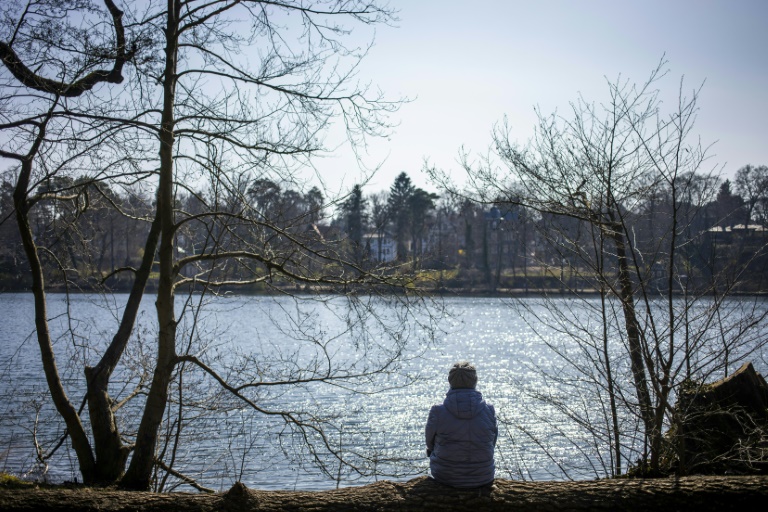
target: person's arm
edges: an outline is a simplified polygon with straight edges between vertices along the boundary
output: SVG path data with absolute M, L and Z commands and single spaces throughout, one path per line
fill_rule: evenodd
M 494 406 L 490 405 L 489 407 L 490 407 L 492 414 L 493 425 L 492 430 L 494 437 L 493 444 L 496 445 L 496 443 L 498 436 L 498 431 L 496 415 Z
M 430 410 L 427 421 L 425 431 L 426 448 L 427 456 L 430 456 L 434 448 L 434 442 L 436 434 L 437 428 L 437 406 L 433 406 Z

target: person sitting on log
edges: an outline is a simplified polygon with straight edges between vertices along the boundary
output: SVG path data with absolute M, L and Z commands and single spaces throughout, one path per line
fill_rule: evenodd
M 483 400 L 482 394 L 476 390 L 477 378 L 476 368 L 467 361 L 456 362 L 448 373 L 448 380 L 450 387 L 443 404 L 433 406 L 430 410 L 425 430 L 427 455 L 430 459 L 430 470 L 432 478 L 439 482 L 453 487 L 466 488 L 482 487 L 493 483 L 495 473 L 494 452 L 498 431 L 494 407 Z

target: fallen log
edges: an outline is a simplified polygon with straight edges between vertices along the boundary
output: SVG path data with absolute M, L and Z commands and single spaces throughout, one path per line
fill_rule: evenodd
M 568 482 L 526 482 L 497 479 L 492 487 L 470 490 L 453 489 L 423 477 L 400 483 L 385 481 L 363 486 L 324 491 L 264 491 L 249 489 L 237 482 L 227 493 L 211 494 L 132 492 L 100 488 L 0 488 L 0 511 L 97 511 L 104 512 L 145 511 L 170 512 L 248 511 L 353 512 L 391 510 L 406 511 L 534 511 L 627 511 L 658 512 L 668 510 L 741 510 L 747 505 L 768 504 L 768 476 L 756 476 L 704 476 L 656 479 L 626 479 Z

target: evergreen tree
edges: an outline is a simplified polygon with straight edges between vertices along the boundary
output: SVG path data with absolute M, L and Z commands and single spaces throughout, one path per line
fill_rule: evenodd
M 353 256 L 357 262 L 361 259 L 363 252 L 363 237 L 367 224 L 366 201 L 363 197 L 362 193 L 362 189 L 360 185 L 355 185 L 352 190 L 349 196 L 342 204 L 342 209 L 344 217 L 344 221 L 345 231 L 351 243 Z
M 315 224 L 323 217 L 323 212 L 324 196 L 320 189 L 316 186 L 313 186 L 305 195 L 305 201 L 307 206 L 310 223 Z
M 390 193 L 388 203 L 388 208 L 393 224 L 394 231 L 393 235 L 397 246 L 397 261 L 405 261 L 408 254 L 407 239 L 409 235 L 412 214 L 411 201 L 411 197 L 414 192 L 414 188 L 408 175 L 403 171 L 396 179 L 390 189 Z
M 731 190 L 731 181 L 726 179 L 720 186 L 716 199 L 716 209 L 721 226 L 732 226 L 743 223 L 746 226 L 749 222 L 749 210 L 744 208 L 744 200 L 738 195 L 734 195 Z

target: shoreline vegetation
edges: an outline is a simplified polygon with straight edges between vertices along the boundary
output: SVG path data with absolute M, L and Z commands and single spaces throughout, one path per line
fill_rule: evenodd
M 600 296 L 599 291 L 590 289 L 576 290 L 545 289 L 527 290 L 521 288 L 492 290 L 481 288 L 432 288 L 418 291 L 419 295 L 437 297 L 466 297 L 489 298 L 513 298 L 558 296 L 581 297 Z M 344 295 L 355 292 L 355 290 L 348 290 L 342 293 L 337 289 L 302 288 L 273 288 L 269 290 L 219 290 L 216 295 L 255 297 L 281 296 L 287 293 L 297 296 L 306 296 L 315 294 L 328 295 Z M 48 291 L 49 294 L 65 293 L 70 295 L 81 294 L 104 293 L 111 294 L 128 294 L 129 290 L 111 290 L 106 293 L 102 290 L 82 288 L 76 290 L 61 288 L 62 289 L 53 288 Z M 736 292 L 729 294 L 733 297 L 768 298 L 768 291 L 755 291 L 753 292 Z M 11 293 L 32 293 L 25 289 L 9 289 L 0 287 L 0 294 Z M 404 292 L 389 291 L 377 295 L 398 295 Z M 360 290 L 361 295 L 371 294 L 369 290 Z M 145 293 L 152 294 L 157 290 L 148 288 Z M 672 295 L 683 297 L 685 293 L 676 293 Z M 702 299 L 708 294 L 702 294 Z
M 412 275 L 389 276 L 406 282 L 395 286 L 382 285 L 375 293 L 382 294 L 399 294 L 410 292 L 426 295 L 484 296 L 492 297 L 509 296 L 581 295 L 599 295 L 600 291 L 594 288 L 594 282 L 582 278 L 564 278 L 552 269 L 542 269 L 535 275 L 522 276 L 518 275 L 503 276 L 499 279 L 487 280 L 480 270 L 451 269 L 447 270 L 424 270 Z M 350 285 L 341 290 L 338 286 L 312 285 L 276 280 L 246 285 L 217 287 L 216 293 L 249 296 L 262 296 L 290 294 L 302 295 L 309 294 L 344 294 L 352 292 L 374 293 L 372 289 L 363 285 Z M 104 284 L 85 279 L 65 282 L 52 279 L 46 282 L 47 293 L 130 293 L 133 284 L 132 280 L 110 280 Z M 0 273 L 0 293 L 32 293 L 31 280 L 20 276 L 13 277 Z M 729 296 L 768 296 L 768 290 L 759 283 L 746 282 L 729 290 Z M 691 287 L 686 289 L 673 289 L 671 294 L 703 297 L 714 294 L 705 288 L 700 289 Z M 157 279 L 149 278 L 145 288 L 146 293 L 157 293 Z M 176 290 L 188 292 L 190 287 L 182 285 Z M 212 291 L 201 286 L 198 291 Z
M 649 479 L 609 479 L 589 481 L 552 481 L 532 482 L 497 479 L 491 487 L 478 489 L 456 489 L 444 486 L 426 477 L 419 477 L 406 482 L 383 481 L 362 486 L 323 491 L 262 491 L 248 488 L 239 482 L 226 492 L 211 494 L 175 493 L 164 494 L 79 486 L 39 487 L 31 484 L 17 485 L 0 485 L 0 511 L 50 511 L 98 510 L 102 512 L 123 511 L 163 511 L 172 510 L 185 512 L 230 511 L 330 511 L 334 512 L 388 510 L 493 511 L 497 510 L 534 511 L 615 511 L 709 510 L 726 511 L 768 500 L 768 475 L 754 476 L 702 476 Z

